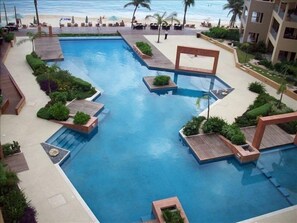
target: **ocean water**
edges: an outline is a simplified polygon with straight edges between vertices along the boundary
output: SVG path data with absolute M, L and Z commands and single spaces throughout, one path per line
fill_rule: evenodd
M 132 6 L 125 8 L 123 6 L 130 1 L 128 0 L 52 0 L 39 0 L 38 3 L 39 14 L 44 15 L 82 16 L 96 17 L 103 16 L 107 17 L 114 16 L 128 18 L 132 15 L 134 9 Z M 223 5 L 228 2 L 225 0 L 196 0 L 195 6 L 188 9 L 187 15 L 187 19 L 192 21 L 203 20 L 208 20 L 212 22 L 217 22 L 219 18 L 223 21 L 229 21 L 231 16 L 227 16 L 229 10 L 223 10 Z M 162 13 L 166 11 L 168 14 L 174 12 L 178 12 L 178 18 L 182 21 L 184 8 L 182 0 L 151 0 L 151 11 L 144 8 L 139 8 L 136 13 L 136 18 L 144 19 L 146 15 L 157 13 Z M 18 7 L 16 11 L 22 15 L 33 15 L 35 12 L 33 0 L 4 0 L 8 14 L 13 15 L 14 13 L 14 6 Z M 3 16 L 2 0 L 0 9 Z

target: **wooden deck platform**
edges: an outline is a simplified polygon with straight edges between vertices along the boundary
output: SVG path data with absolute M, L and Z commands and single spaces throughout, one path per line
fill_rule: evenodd
M 35 41 L 35 50 L 37 54 L 42 60 L 47 61 L 63 60 L 64 59 L 60 44 L 59 39 L 58 37 L 40 37 L 42 38 L 37 38 Z
M 276 125 L 269 125 L 267 126 L 266 126 L 263 138 L 261 142 L 260 149 L 261 150 L 281 145 L 293 143 L 294 137 L 290 135 Z M 252 142 L 253 140 L 256 129 L 256 126 L 251 127 L 241 128 L 241 130 L 244 134 L 247 140 L 247 141 Z
M 233 156 L 233 152 L 227 147 L 221 139 L 220 139 L 218 134 L 209 134 L 205 135 L 198 135 L 186 137 L 185 136 L 185 140 L 188 145 L 200 162 L 205 162 L 213 160 L 231 157 Z
M 13 171 L 17 173 L 24 171 L 29 170 L 29 168 L 27 164 L 26 160 L 23 153 L 19 153 L 12 155 L 5 158 L 3 162 L 8 166 L 9 170 Z
M 104 105 L 100 103 L 84 100 L 75 100 L 66 106 L 70 109 L 70 114 L 76 114 L 77 111 L 80 111 L 90 115 L 91 116 L 95 116 L 95 114 L 96 114 L 104 108 Z

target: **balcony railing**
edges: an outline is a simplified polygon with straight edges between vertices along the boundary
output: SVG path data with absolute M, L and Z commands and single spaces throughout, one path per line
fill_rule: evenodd
M 275 39 L 276 41 L 277 33 L 273 28 L 271 28 L 270 32 L 274 39 L 274 41 Z

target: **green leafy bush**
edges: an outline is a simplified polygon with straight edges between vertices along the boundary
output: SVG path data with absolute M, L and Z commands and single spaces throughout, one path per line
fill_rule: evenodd
M 26 55 L 26 59 L 28 63 L 32 69 L 34 71 L 38 69 L 38 68 L 42 66 L 43 66 L 44 68 L 45 64 L 41 59 L 35 57 L 30 54 L 28 55 Z
M 290 134 L 296 134 L 297 132 L 297 121 L 293 121 L 291 122 L 278 124 L 278 126 L 284 130 L 286 132 Z
M 220 133 L 222 130 L 223 126 L 227 124 L 224 120 L 218 117 L 211 117 L 204 123 L 202 128 L 204 133 Z
M 166 223 L 183 223 L 184 221 L 185 220 L 181 217 L 180 212 L 179 210 L 175 210 L 165 209 L 166 210 L 162 210 L 163 217 Z
M 23 193 L 23 192 L 18 189 L 14 189 L 4 196 L 3 205 L 3 215 L 5 222 L 18 222 L 18 221 L 23 215 L 25 211 L 25 208 L 28 206 L 26 200 L 25 196 Z
M 270 103 L 275 101 L 276 103 L 277 101 L 278 100 L 266 93 L 261 93 L 263 94 L 259 94 L 253 103 L 253 104 L 248 107 L 248 110 L 251 110 L 267 103 Z
M 170 77 L 166 75 L 159 75 L 155 77 L 154 80 L 153 85 L 157 86 L 161 86 L 168 85 L 169 83 Z
M 193 117 L 192 120 L 188 121 L 184 127 L 183 130 L 183 134 L 187 136 L 194 135 L 199 133 L 199 129 L 201 125 L 201 124 L 205 119 L 205 117 L 204 116 L 201 116 L 197 117 Z
M 227 29 L 223 27 L 212 27 L 214 28 L 210 28 L 209 31 L 203 32 L 203 34 L 212 38 L 225 39 L 230 40 L 239 41 L 239 30 L 237 29 Z
M 10 32 L 10 33 L 5 34 L 3 37 L 6 43 L 7 42 L 12 42 L 10 41 L 14 40 L 14 33 Z
M 226 39 L 228 40 L 239 41 L 240 35 L 240 34 L 238 29 L 228 29 L 228 31 L 225 38 Z
M 274 68 L 272 63 L 271 62 L 271 61 L 266 60 L 268 59 L 262 59 L 264 60 L 260 60 L 259 63 L 259 64 L 264 66 L 268 68 L 269 69 L 273 70 Z
M 50 117 L 56 120 L 60 121 L 64 121 L 68 119 L 69 115 L 69 110 L 65 105 L 60 102 L 59 102 L 55 104 L 50 107 L 48 111 L 49 111 Z
M 143 42 L 136 42 L 136 45 L 139 50 L 144 54 L 150 56 L 154 55 L 152 54 L 152 50 L 151 46 L 147 43 Z
M 249 90 L 256 93 L 261 94 L 266 92 L 265 86 L 261 83 L 256 81 L 251 83 L 250 83 L 248 87 Z
M 246 144 L 246 139 L 244 135 L 241 131 L 239 127 L 235 125 L 231 125 L 225 124 L 222 129 L 221 134 L 232 142 L 233 144 L 238 145 Z
M 66 104 L 67 100 L 67 93 L 65 92 L 54 92 L 49 95 L 51 99 L 51 103 L 54 104 L 58 102 L 61 102 L 62 104 Z
M 272 105 L 271 103 L 267 103 L 263 105 L 247 112 L 246 114 L 247 116 L 252 118 L 256 118 L 260 116 L 267 116 L 269 113 L 271 109 Z
M 81 125 L 85 125 L 90 119 L 90 115 L 87 114 L 83 112 L 77 112 L 74 117 L 74 121 L 73 119 L 74 124 Z
M 31 67 L 33 70 L 33 74 L 34 76 L 38 76 L 42 74 L 46 74 L 48 71 L 48 67 L 44 64 L 40 64 L 35 70 Z
M 254 126 L 257 125 L 257 119 L 255 118 L 251 118 L 244 114 L 245 115 L 240 116 L 235 118 L 235 123 L 240 127 Z
M 4 155 L 4 157 L 20 152 L 20 146 L 18 142 L 17 141 L 13 141 L 13 143 L 7 143 L 3 145 L 2 146 L 3 151 Z
M 48 120 L 52 118 L 51 117 L 49 110 L 49 107 L 42 107 L 42 109 L 41 107 L 37 113 L 37 117 Z

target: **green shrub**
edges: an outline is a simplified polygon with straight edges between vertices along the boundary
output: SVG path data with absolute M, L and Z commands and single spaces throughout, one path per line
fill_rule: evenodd
M 258 52 L 254 54 L 256 56 L 254 58 L 257 60 L 263 60 L 263 57 L 261 53 Z
M 273 70 L 274 68 L 270 60 L 269 62 L 267 59 L 262 59 L 264 60 L 260 60 L 259 63 L 259 64 L 264 66 L 268 68 L 269 69 Z
M 225 39 L 237 41 L 239 41 L 240 36 L 239 29 L 228 29 L 228 31 L 226 35 Z
M 183 130 L 183 134 L 187 136 L 194 135 L 199 133 L 199 129 L 201 125 L 201 124 L 205 119 L 205 117 L 204 116 L 201 116 L 197 117 L 193 117 L 192 120 L 188 121 L 184 127 Z
M 60 121 L 64 121 L 68 119 L 69 115 L 69 110 L 65 105 L 60 102 L 59 102 L 55 104 L 50 107 L 48 111 L 49 111 L 50 117 L 56 120 Z
M 222 119 L 218 117 L 211 117 L 204 123 L 202 128 L 204 133 L 219 133 L 221 132 L 224 125 L 226 125 L 226 122 Z
M 243 133 L 239 132 L 241 133 L 235 134 L 232 136 L 230 141 L 233 143 L 231 144 L 240 145 L 246 144 L 246 139 Z
M 7 143 L 3 145 L 2 146 L 3 151 L 4 155 L 4 157 L 20 152 L 20 146 L 18 142 L 17 141 L 13 141 L 13 143 Z
M 248 107 L 248 110 L 251 110 L 265 104 L 271 102 L 269 103 L 273 102 L 277 102 L 278 100 L 266 93 L 261 93 L 263 94 L 259 94 L 253 103 L 253 104 Z
M 14 33 L 10 32 L 11 33 L 8 33 L 2 37 L 4 38 L 5 42 L 12 42 L 10 41 L 14 40 Z
M 261 83 L 256 81 L 251 83 L 250 83 L 248 87 L 249 90 L 256 93 L 261 94 L 266 92 L 265 86 Z
M 256 118 L 260 116 L 267 116 L 269 113 L 271 109 L 272 105 L 271 103 L 267 103 L 263 105 L 247 112 L 246 115 L 252 118 Z
M 290 134 L 296 134 L 297 132 L 297 121 L 293 121 L 291 122 L 278 124 L 278 126 L 284 130 L 286 132 Z
M 235 118 L 235 122 L 237 126 L 242 127 L 253 126 L 257 125 L 257 119 L 255 118 L 251 118 L 244 114 L 245 115 L 240 116 Z
M 136 42 L 136 45 L 139 50 L 144 54 L 150 56 L 154 55 L 152 54 L 152 50 L 151 46 L 147 43 L 143 42 Z
M 67 93 L 65 92 L 54 92 L 49 95 L 51 99 L 51 103 L 54 104 L 58 102 L 61 102 L 62 104 L 66 104 L 67 100 Z
M 73 119 L 74 124 L 81 125 L 83 125 L 87 123 L 90 119 L 90 115 L 87 114 L 83 112 L 77 112 L 74 117 L 74 121 Z
M 47 74 L 48 70 L 48 68 L 45 64 L 41 64 L 33 71 L 33 75 L 36 76 L 38 76 L 42 74 Z
M 79 78 L 72 76 L 71 77 L 71 83 L 72 87 L 73 87 L 78 90 L 83 91 L 87 91 L 91 90 L 92 86 L 91 84 Z
M 170 77 L 166 75 L 159 75 L 155 77 L 154 80 L 153 85 L 157 86 L 161 86 L 168 85 L 169 83 Z
M 77 100 L 88 98 L 95 94 L 96 92 L 95 88 L 92 88 L 91 90 L 84 92 L 77 92 L 73 94 L 74 98 L 79 99 Z M 69 93 L 68 96 L 69 98 Z
M 48 120 L 52 118 L 51 117 L 49 110 L 49 107 L 43 107 L 42 109 L 41 107 L 37 113 L 37 117 Z
M 246 140 L 244 135 L 241 131 L 239 127 L 233 124 L 234 125 L 230 125 L 226 124 L 227 125 L 224 125 L 222 129 L 221 134 L 232 142 L 233 144 L 238 145 L 246 144 Z
M 266 53 L 267 51 L 266 45 L 264 41 L 259 41 L 256 43 L 256 47 L 255 51 L 261 53 Z
M 3 205 L 3 215 L 5 222 L 18 222 L 18 221 L 23 215 L 27 206 L 27 204 L 25 196 L 22 191 L 21 192 L 18 188 L 11 191 L 7 194 L 4 196 Z
M 36 70 L 41 66 L 45 66 L 45 64 L 41 59 L 37 58 L 36 58 L 30 54 L 28 55 L 26 55 L 26 59 L 28 63 L 34 72 Z
M 163 217 L 166 223 L 183 223 L 184 221 L 185 220 L 181 217 L 180 212 L 179 210 L 175 210 L 165 209 L 166 210 L 162 210 Z

